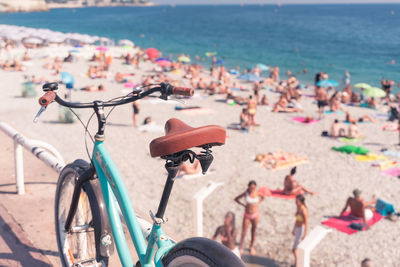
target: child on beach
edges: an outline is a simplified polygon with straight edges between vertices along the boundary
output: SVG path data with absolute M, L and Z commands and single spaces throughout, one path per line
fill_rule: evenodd
M 222 244 L 231 250 L 234 254 L 240 258 L 240 253 L 238 247 L 236 246 L 236 242 L 237 230 L 235 226 L 235 214 L 230 211 L 225 214 L 224 224 L 220 226 L 218 226 L 213 237 L 211 238 L 215 241 L 217 237 L 220 237 Z
M 248 187 L 246 191 L 235 198 L 235 202 L 244 207 L 245 211 L 243 217 L 242 231 L 241 236 L 239 248 L 240 253 L 242 253 L 245 237 L 249 226 L 251 223 L 251 232 L 250 253 L 253 256 L 256 252 L 254 248 L 254 244 L 256 236 L 256 231 L 259 219 L 258 204 L 262 202 L 265 198 L 260 194 L 258 193 L 257 186 L 256 182 L 252 180 L 248 183 Z M 240 201 L 243 197 L 245 200 L 245 204 Z

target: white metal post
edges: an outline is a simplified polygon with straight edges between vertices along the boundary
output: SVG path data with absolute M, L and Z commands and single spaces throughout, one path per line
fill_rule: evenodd
M 15 169 L 16 183 L 17 193 L 20 194 L 24 194 L 24 177 L 23 158 L 23 150 L 21 145 L 15 140 L 14 141 L 14 153 Z
M 194 219 L 194 235 L 199 237 L 203 236 L 203 202 L 205 198 L 209 195 L 218 187 L 224 183 L 221 183 L 209 182 L 206 186 L 201 189 L 194 195 L 194 199 L 192 203 Z
M 297 262 L 299 267 L 309 267 L 310 265 L 310 254 L 311 252 L 317 245 L 328 233 L 332 231 L 333 230 L 320 226 L 316 226 L 306 237 L 299 245 L 297 249 L 298 257 Z

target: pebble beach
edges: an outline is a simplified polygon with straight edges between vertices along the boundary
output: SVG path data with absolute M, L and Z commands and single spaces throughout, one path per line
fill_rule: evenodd
M 344 114 L 327 114 L 316 123 L 306 124 L 293 122 L 292 118 L 298 116 L 318 117 L 317 108 L 313 98 L 305 96 L 314 93 L 312 89 L 303 89 L 303 96 L 300 101 L 303 113 L 273 113 L 270 108 L 279 98 L 279 94 L 264 87 L 259 94 L 267 96 L 270 106 L 258 106 L 255 119 L 259 126 L 246 132 L 227 129 L 227 140 L 224 146 L 213 148 L 214 161 L 211 167 L 212 173 L 203 177 L 189 180 L 178 180 L 175 184 L 166 213 L 168 221 L 164 229 L 174 234 L 175 239 L 179 240 L 193 236 L 193 218 L 192 207 L 193 195 L 210 181 L 222 183 L 204 202 L 204 236 L 211 238 L 217 226 L 223 223 L 224 214 L 232 210 L 236 216 L 236 226 L 240 233 L 243 208 L 234 202 L 234 198 L 245 191 L 250 180 L 255 180 L 259 186 L 266 186 L 272 189 L 283 188 L 283 179 L 290 169 L 269 170 L 254 161 L 255 155 L 278 151 L 283 151 L 306 157 L 308 162 L 297 167 L 296 181 L 319 194 L 314 196 L 306 195 L 306 202 L 309 212 L 309 232 L 328 217 L 339 215 L 347 199 L 355 188 L 360 188 L 364 199 L 370 199 L 374 195 L 398 207 L 400 206 L 400 190 L 398 177 L 384 176 L 378 167 L 371 166 L 371 162 L 356 161 L 355 156 L 332 151 L 330 147 L 347 145 L 341 141 L 321 136 L 321 132 L 329 130 L 334 119 L 344 120 Z M 59 108 L 57 104 L 50 105 L 40 118 L 38 123 L 33 123 L 33 119 L 39 109 L 38 98 L 42 95 L 41 84 L 36 85 L 37 97 L 21 98 L 21 89 L 26 76 L 42 77 L 47 81 L 60 81 L 60 75 L 43 67 L 56 57 L 65 58 L 72 47 L 68 45 L 59 45 L 28 50 L 31 60 L 23 62 L 23 71 L 10 71 L 0 70 L 1 87 L 0 92 L 0 119 L 30 138 L 45 141 L 57 148 L 67 163 L 77 158 L 88 159 L 85 148 L 84 127 L 78 122 L 68 124 L 58 122 Z M 132 105 L 116 107 L 107 119 L 105 144 L 122 175 L 135 208 L 146 214 L 151 210 L 156 211 L 166 177 L 163 160 L 150 157 L 149 143 L 164 132 L 142 132 L 132 124 Z M 363 259 L 368 257 L 378 266 L 397 266 L 400 259 L 399 221 L 383 219 L 368 230 L 350 235 L 334 230 L 325 237 L 311 253 L 311 266 L 358 266 Z M 197 89 L 194 97 L 182 100 L 157 101 L 153 98 L 141 100 L 140 105 L 139 124 L 150 115 L 154 124 L 163 127 L 168 118 L 177 118 L 194 127 L 214 124 L 227 128 L 230 124 L 239 122 L 239 116 L 243 106 L 226 104 L 224 95 L 217 94 L 209 95 Z M 93 92 L 72 89 L 72 100 L 79 102 L 110 99 L 127 94 L 130 90 L 114 80 L 115 73 L 134 73 L 129 78 L 130 82 L 140 84 L 145 76 L 158 74 L 159 66 L 149 61 L 141 62 L 139 67 L 124 64 L 120 56 L 127 52 L 120 47 L 108 47 L 108 52 L 114 58 L 106 78 L 92 79 L 88 77 L 87 72 L 92 54 L 97 53 L 96 46 L 87 45 L 74 55 L 75 59 L 72 63 L 62 63 L 62 70 L 73 75 L 75 79 L 75 88 L 103 85 L 106 90 Z M 258 257 L 271 259 L 278 266 L 291 266 L 293 259 L 291 249 L 293 241 L 292 230 L 296 208 L 294 200 L 267 197 L 259 206 L 260 216 L 255 247 Z M 377 154 L 382 154 L 381 148 L 398 151 L 398 132 L 383 131 L 382 127 L 387 124 L 387 118 L 379 114 L 386 114 L 383 104 L 381 109 L 375 110 L 349 106 L 342 107 L 356 117 L 366 114 L 376 119 L 377 123 L 365 123 L 357 125 L 365 138 L 354 144 L 364 147 Z M 164 74 L 181 85 L 190 87 L 190 80 L 183 77 L 185 73 L 183 69 L 178 72 Z M 231 78 L 244 89 L 234 93 L 238 96 L 248 97 L 252 92 L 253 84 Z M 175 106 L 200 106 L 205 112 L 194 113 L 175 110 Z M 83 123 L 91 116 L 91 110 L 78 110 Z M 203 69 L 199 76 L 211 80 L 208 69 Z M 68 90 L 61 83 L 58 93 L 62 97 Z M 25 53 L 25 48 L 13 48 L 16 56 Z M 88 129 L 94 133 L 96 126 L 94 119 Z M 92 142 L 87 138 L 90 152 Z M 244 246 L 248 247 L 249 235 Z

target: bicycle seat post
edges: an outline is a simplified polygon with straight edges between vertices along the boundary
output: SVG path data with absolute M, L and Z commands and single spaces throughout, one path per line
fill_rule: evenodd
M 168 162 L 164 165 L 168 173 L 167 181 L 166 182 L 158 208 L 155 218 L 152 219 L 157 223 L 165 222 L 164 217 L 165 212 L 168 202 L 170 194 L 171 193 L 175 178 L 179 169 L 179 166 L 181 162 L 171 161 L 166 161 Z

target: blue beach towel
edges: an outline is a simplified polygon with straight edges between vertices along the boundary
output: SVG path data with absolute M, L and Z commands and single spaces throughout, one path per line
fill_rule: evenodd
M 393 205 L 386 202 L 380 199 L 378 199 L 376 203 L 376 212 L 377 212 L 384 216 L 392 214 L 395 212 L 394 206 Z

